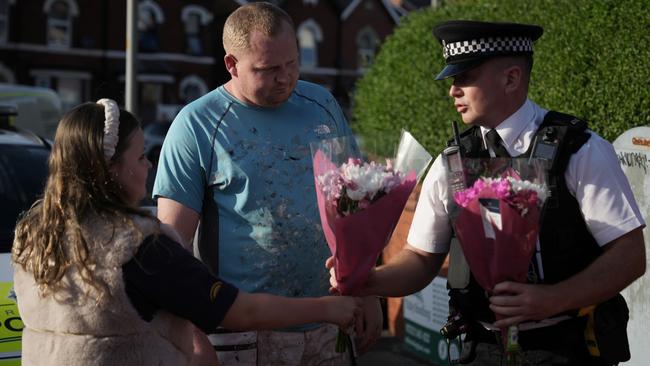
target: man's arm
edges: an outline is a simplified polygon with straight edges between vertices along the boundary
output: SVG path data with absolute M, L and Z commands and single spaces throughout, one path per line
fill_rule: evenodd
M 199 220 L 199 214 L 195 211 L 174 200 L 162 197 L 158 197 L 157 216 L 161 222 L 171 226 L 179 233 L 183 241 L 182 246 L 191 248 L 191 246 Z
M 407 244 L 395 258 L 388 263 L 378 267 L 374 270 L 365 287 L 364 292 L 381 296 L 394 297 L 402 297 L 419 291 L 428 285 L 438 273 L 446 257 L 446 253 L 430 253 Z
M 446 253 L 430 253 L 406 244 L 405 248 L 400 251 L 397 256 L 388 263 L 372 269 L 367 281 L 361 291 L 361 295 L 374 295 L 390 297 L 402 297 L 419 291 L 428 285 L 438 273 L 446 257 Z M 326 267 L 330 269 L 330 282 L 332 286 L 331 291 L 336 293 L 337 289 L 337 284 L 333 266 L 333 259 L 331 256 L 326 262 Z
M 361 300 L 357 298 L 344 296 L 333 296 L 292 298 L 263 293 L 248 293 L 240 291 L 232 305 L 227 312 L 221 323 L 223 327 L 233 330 L 268 330 L 288 327 L 317 322 L 324 322 L 335 324 L 344 329 L 350 326 L 360 327 Z
M 490 308 L 496 313 L 507 317 L 494 323 L 500 328 L 530 320 L 541 320 L 562 312 L 602 302 L 614 296 L 643 274 L 646 269 L 646 263 L 643 233 L 640 227 L 620 237 L 605 245 L 603 254 L 581 272 L 561 282 L 551 285 L 535 285 L 510 282 L 503 282 L 495 286 L 495 295 L 490 298 Z

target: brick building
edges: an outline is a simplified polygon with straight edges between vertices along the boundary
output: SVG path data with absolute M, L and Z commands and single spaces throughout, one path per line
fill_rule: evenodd
M 0 0 L 0 82 L 42 86 L 54 89 L 61 96 L 65 109 L 84 101 L 110 97 L 124 103 L 126 1 L 95 0 L 91 1 L 67 0 Z M 138 113 L 145 123 L 171 119 L 181 106 L 229 79 L 222 62 L 224 53 L 221 43 L 221 31 L 226 17 L 239 6 L 249 2 L 244 0 L 189 0 L 183 1 L 139 0 L 138 7 L 139 52 L 138 57 Z M 427 1 L 368 0 L 276 0 L 294 19 L 300 46 L 302 78 L 322 84 L 331 90 L 344 105 L 348 105 L 350 93 L 356 80 L 372 61 L 381 43 L 408 10 L 427 5 Z

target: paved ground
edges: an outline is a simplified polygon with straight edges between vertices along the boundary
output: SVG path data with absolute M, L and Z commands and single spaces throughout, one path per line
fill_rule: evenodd
M 420 359 L 404 350 L 401 341 L 392 337 L 384 330 L 384 333 L 375 346 L 368 352 L 357 359 L 357 366 L 423 366 L 434 365 L 421 359 Z

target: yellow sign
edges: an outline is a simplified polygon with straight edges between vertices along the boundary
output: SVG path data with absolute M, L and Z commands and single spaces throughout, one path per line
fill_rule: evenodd
M 0 366 L 20 365 L 22 331 L 24 327 L 23 323 L 19 315 L 14 291 L 12 282 L 0 282 Z

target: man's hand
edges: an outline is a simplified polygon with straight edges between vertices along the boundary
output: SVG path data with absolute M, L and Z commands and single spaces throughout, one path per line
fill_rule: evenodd
M 529 320 L 543 320 L 563 311 L 562 299 L 556 298 L 551 285 L 540 285 L 528 284 L 506 281 L 496 285 L 494 289 L 494 295 L 490 297 L 490 308 L 494 313 L 504 317 L 493 324 L 501 328 L 505 328 L 511 325 L 519 324 Z
M 591 263 L 588 267 L 565 280 L 551 285 L 535 285 L 510 282 L 503 282 L 496 285 L 494 289 L 494 295 L 490 299 L 490 309 L 505 318 L 495 322 L 495 326 L 504 327 L 530 320 L 541 320 L 562 312 L 569 310 L 600 303 L 614 296 L 644 273 L 646 264 L 644 240 L 642 231 L 643 227 L 639 227 L 603 246 L 603 253 Z
M 334 257 L 330 257 L 326 259 L 325 266 L 329 270 L 330 274 L 330 283 L 329 294 L 336 295 L 340 294 L 338 287 L 334 265 Z M 361 288 L 356 292 L 355 292 L 354 296 L 365 296 L 370 295 L 367 288 L 368 284 L 373 283 L 375 276 L 375 272 L 376 270 L 374 266 L 373 268 L 371 268 L 368 276 L 365 282 Z
M 334 266 L 334 258 L 335 257 L 331 256 L 325 260 L 325 266 L 328 270 L 329 268 L 330 278 L 330 284 L 329 293 L 334 295 L 335 294 L 339 294 L 338 285 L 336 278 L 336 276 Z
M 363 297 L 363 329 L 357 329 L 357 350 L 360 355 L 366 352 L 376 343 L 380 336 L 383 329 L 383 315 L 379 298 L 372 296 Z
M 383 329 L 383 315 L 379 298 L 372 296 L 367 296 L 363 298 L 363 326 L 361 329 L 357 328 L 357 350 L 359 354 L 365 353 L 368 349 L 376 343 Z M 324 264 L 330 271 L 330 287 L 329 292 L 332 294 L 340 294 L 338 288 L 334 266 L 334 257 L 329 257 Z M 371 278 L 375 270 L 373 267 L 370 276 Z M 363 294 L 363 288 L 359 291 Z

